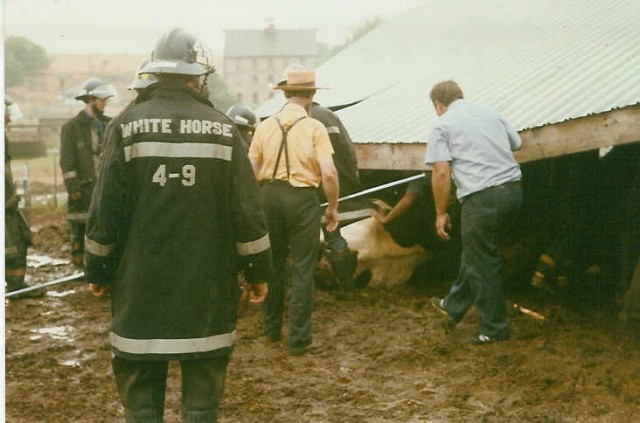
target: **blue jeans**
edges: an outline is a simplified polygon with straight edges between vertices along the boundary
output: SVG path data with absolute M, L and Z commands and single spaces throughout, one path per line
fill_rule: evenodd
M 124 406 L 127 423 L 157 423 L 163 421 L 168 361 L 137 361 L 127 360 L 117 356 L 113 359 L 112 364 L 120 397 Z M 205 359 L 184 360 L 180 361 L 182 373 L 182 389 L 183 423 L 213 423 L 217 421 L 218 408 L 223 394 L 229 357 L 223 356 Z
M 326 226 L 322 225 L 322 229 L 327 247 L 329 249 L 336 252 L 340 252 L 344 250 L 349 246 L 346 240 L 342 235 L 338 226 L 333 232 L 329 232 L 326 230 Z
M 513 225 L 516 215 L 522 204 L 522 189 L 519 183 L 508 183 L 503 185 L 486 189 L 469 195 L 462 201 L 461 221 L 462 253 L 458 277 L 444 300 L 444 305 L 449 315 L 457 322 L 462 319 L 471 305 L 475 304 L 480 321 L 478 333 L 503 339 L 509 338 L 509 327 L 501 273 L 502 262 L 501 245 L 506 235 Z

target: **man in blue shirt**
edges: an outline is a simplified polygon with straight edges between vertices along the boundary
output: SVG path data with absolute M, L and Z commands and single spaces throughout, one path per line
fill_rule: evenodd
M 509 229 L 522 203 L 521 172 L 519 165 L 511 152 L 520 148 L 521 140 L 517 132 L 502 118 L 490 109 L 475 105 L 463 99 L 463 92 L 455 81 L 444 81 L 435 85 L 430 93 L 438 118 L 429 135 L 425 163 L 432 166 L 432 184 L 436 210 L 436 231 L 442 239 L 448 240 L 451 221 L 447 210 L 452 178 L 457 188 L 457 197 L 461 204 L 461 222 L 462 252 L 459 274 L 448 295 L 443 299 L 433 298 L 432 303 L 442 314 L 446 315 L 452 327 L 461 320 L 471 305 L 475 304 L 480 321 L 479 327 L 471 342 L 484 344 L 508 339 L 510 335 L 501 272 L 502 265 L 500 244 Z

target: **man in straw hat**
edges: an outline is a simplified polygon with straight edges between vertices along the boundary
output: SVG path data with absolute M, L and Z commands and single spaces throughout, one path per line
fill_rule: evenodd
M 267 119 L 257 127 L 250 149 L 249 154 L 256 176 L 261 184 L 264 205 L 271 242 L 275 275 L 269 286 L 269 291 L 263 310 L 266 337 L 272 341 L 280 341 L 283 319 L 285 288 L 285 264 L 290 248 L 292 257 L 292 287 L 289 309 L 289 328 L 288 347 L 291 355 L 301 355 L 312 348 L 311 317 L 314 282 L 313 275 L 318 255 L 321 211 L 316 190 L 321 183 L 328 202 L 324 215 L 328 231 L 334 231 L 338 224 L 337 202 L 339 187 L 337 172 L 332 159 L 333 150 L 327 131 L 321 122 L 309 117 L 314 95 L 317 89 L 314 70 L 297 68 L 286 70 L 286 79 L 274 87 L 283 91 L 287 101 L 285 107 L 275 115 Z

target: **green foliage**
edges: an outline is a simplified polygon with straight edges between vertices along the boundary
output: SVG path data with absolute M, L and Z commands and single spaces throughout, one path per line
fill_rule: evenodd
M 318 43 L 318 63 L 320 64 L 337 54 L 345 48 L 359 39 L 384 22 L 382 18 L 376 16 L 376 17 L 369 19 L 368 18 L 364 21 L 353 26 L 350 31 L 350 34 L 344 44 L 330 47 L 325 43 Z
M 45 49 L 35 44 L 26 38 L 22 37 L 10 37 L 5 40 L 5 64 L 6 86 L 11 86 L 18 85 L 25 81 L 28 77 L 35 75 L 42 71 L 47 69 L 51 61 Z
M 228 87 L 226 83 L 219 74 L 214 73 L 210 75 L 208 79 L 209 93 L 209 98 L 217 109 L 224 112 L 237 102 L 237 99 L 233 95 L 229 93 Z
M 351 28 L 351 33 L 346 44 L 350 44 L 356 41 L 383 23 L 383 19 L 377 16 L 366 20 L 356 25 Z

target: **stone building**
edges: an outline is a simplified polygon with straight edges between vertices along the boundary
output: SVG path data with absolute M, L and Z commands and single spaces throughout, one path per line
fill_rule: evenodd
M 271 85 L 282 79 L 285 68 L 292 63 L 299 63 L 305 66 L 316 68 L 317 64 L 317 55 L 318 49 L 315 29 L 276 29 L 274 23 L 269 21 L 263 30 L 225 30 L 225 37 L 223 75 L 231 94 L 236 96 L 238 101 L 254 107 L 271 98 L 274 94 Z

